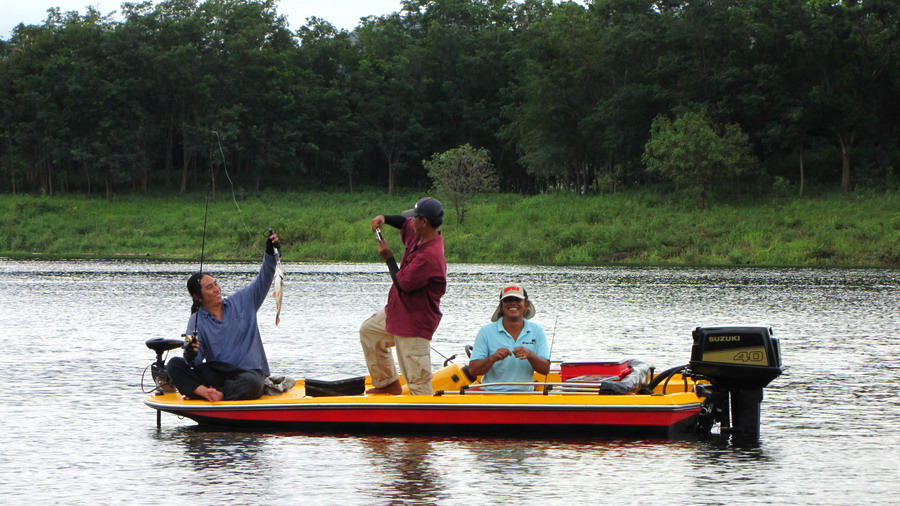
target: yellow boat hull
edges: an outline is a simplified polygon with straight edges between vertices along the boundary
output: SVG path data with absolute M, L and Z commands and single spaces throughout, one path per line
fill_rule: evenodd
M 446 383 L 435 385 L 437 394 L 433 396 L 391 395 L 357 395 L 322 397 L 307 397 L 305 381 L 301 380 L 289 391 L 277 396 L 264 396 L 256 400 L 211 402 L 185 399 L 175 392 L 148 396 L 144 401 L 149 407 L 189 418 L 200 423 L 238 427 L 292 430 L 390 432 L 450 432 L 455 433 L 488 432 L 508 433 L 540 432 L 545 436 L 626 431 L 655 432 L 691 432 L 701 408 L 702 399 L 693 393 L 693 382 L 674 377 L 668 384 L 668 392 L 662 392 L 662 384 L 653 395 L 602 395 L 549 390 L 546 394 L 539 384 L 530 392 L 500 393 L 445 389 Z M 559 374 L 551 372 L 550 376 L 536 375 L 535 382 L 559 385 Z M 454 375 L 435 373 L 436 378 L 446 378 Z

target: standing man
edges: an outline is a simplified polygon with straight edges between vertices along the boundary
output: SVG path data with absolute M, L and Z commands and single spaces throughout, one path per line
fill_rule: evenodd
M 378 241 L 378 254 L 386 263 L 393 282 L 389 292 L 387 305 L 363 323 L 359 331 L 361 343 L 373 386 L 367 393 L 399 395 L 402 390 L 390 347 L 396 347 L 400 370 L 408 385 L 412 395 L 433 395 L 430 350 L 430 342 L 442 316 L 439 306 L 441 298 L 446 290 L 446 266 L 443 237 L 438 229 L 442 223 L 444 211 L 439 200 L 425 197 L 419 200 L 413 209 L 405 211 L 400 215 L 379 215 L 372 219 L 370 228 L 378 234 L 385 224 L 398 228 L 405 250 L 399 267 L 387 242 L 382 237 Z

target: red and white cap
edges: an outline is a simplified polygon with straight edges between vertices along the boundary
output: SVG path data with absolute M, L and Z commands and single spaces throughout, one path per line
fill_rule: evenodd
M 491 318 L 491 321 L 496 321 L 502 317 L 502 300 L 511 297 L 529 301 L 529 306 L 526 310 L 524 316 L 525 319 L 530 319 L 535 315 L 536 310 L 533 304 L 528 297 L 527 292 L 524 288 L 518 285 L 509 285 L 501 289 L 500 294 L 500 301 L 494 313 Z

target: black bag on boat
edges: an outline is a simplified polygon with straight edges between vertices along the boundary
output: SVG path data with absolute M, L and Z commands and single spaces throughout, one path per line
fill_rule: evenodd
M 636 393 L 648 383 L 650 372 L 650 366 L 642 361 L 636 359 L 632 359 L 627 362 L 632 369 L 629 374 L 617 381 L 603 381 L 598 394 L 623 394 Z
M 351 376 L 338 374 L 319 379 L 305 379 L 306 391 L 306 395 L 312 397 L 346 396 L 363 394 L 365 390 L 365 377 L 361 376 Z

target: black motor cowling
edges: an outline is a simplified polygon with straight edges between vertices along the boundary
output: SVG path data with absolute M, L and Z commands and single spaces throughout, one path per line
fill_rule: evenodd
M 720 384 L 731 387 L 752 388 L 763 388 L 782 373 L 779 340 L 772 336 L 772 330 L 767 327 L 697 327 L 693 332 L 693 344 L 690 365 L 691 371 L 716 379 Z
M 769 327 L 737 326 L 723 327 L 697 327 L 693 333 L 693 345 L 689 368 L 691 372 L 708 378 L 718 392 L 714 397 L 718 405 L 717 416 L 723 427 L 737 434 L 758 435 L 760 431 L 760 407 L 763 396 L 763 388 L 782 373 L 779 339 L 772 337 L 772 331 Z M 728 416 L 730 410 L 731 420 Z

